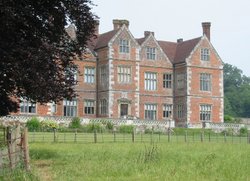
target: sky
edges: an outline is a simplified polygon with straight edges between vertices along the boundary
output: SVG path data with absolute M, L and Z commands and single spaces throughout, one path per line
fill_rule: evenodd
M 144 31 L 153 31 L 157 40 L 173 41 L 173 42 L 182 37 L 184 41 L 190 39 L 202 36 L 202 22 L 211 22 L 211 43 L 217 51 L 223 62 L 231 64 L 242 70 L 244 75 L 250 76 L 250 9 L 250 0 L 196 0 L 156 0 L 152 1 L 146 0 L 91 0 L 95 5 L 92 10 L 100 19 L 99 33 L 104 33 L 113 29 L 112 19 L 125 19 L 129 21 L 129 29 L 135 38 L 140 38 L 144 36 Z

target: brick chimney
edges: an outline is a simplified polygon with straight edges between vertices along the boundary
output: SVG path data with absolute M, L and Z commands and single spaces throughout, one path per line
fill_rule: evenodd
M 177 43 L 182 43 L 183 42 L 183 38 L 179 38 L 178 40 L 177 38 Z
M 203 34 L 204 36 L 204 33 L 207 37 L 210 42 L 210 29 L 211 23 L 209 22 L 202 22 Z
M 94 33 L 97 37 L 99 34 L 99 20 L 95 20 L 95 33 Z
M 154 37 L 154 32 L 148 31 L 144 31 L 144 37 L 146 37 L 150 35 L 151 33 Z
M 128 20 L 124 20 L 114 19 L 113 22 L 114 30 L 121 28 L 124 24 L 125 24 L 128 29 L 129 27 L 129 21 Z

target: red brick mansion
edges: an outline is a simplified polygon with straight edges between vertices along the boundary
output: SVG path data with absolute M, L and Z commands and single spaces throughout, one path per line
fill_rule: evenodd
M 65 100 L 57 104 L 49 103 L 47 105 L 33 104 L 24 100 L 20 101 L 20 110 L 18 114 L 30 114 L 43 116 L 48 115 L 93 118 L 98 118 L 102 117 L 111 118 L 118 118 L 126 116 L 130 116 L 145 120 L 174 120 L 176 126 L 183 126 L 199 124 L 203 122 L 223 122 L 223 63 L 210 41 L 210 22 L 202 23 L 203 35 L 200 37 L 189 40 L 178 39 L 177 42 L 161 41 L 156 39 L 153 32 L 145 31 L 143 38 L 134 38 L 129 29 L 129 22 L 126 20 L 113 20 L 114 29 L 110 31 L 99 35 L 97 24 L 96 31 L 98 38 L 89 43 L 88 53 L 83 60 L 75 60 L 79 71 L 75 76 L 78 82 L 75 88 L 79 96 L 71 101 Z M 70 26 L 67 31 L 73 35 L 72 27 Z

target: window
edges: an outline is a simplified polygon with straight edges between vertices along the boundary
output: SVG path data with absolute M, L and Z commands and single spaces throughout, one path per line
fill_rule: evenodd
M 147 59 L 152 60 L 156 60 L 156 48 L 148 47 L 147 47 L 146 51 L 147 55 Z
M 144 76 L 145 78 L 144 85 L 145 83 L 145 90 L 156 90 L 157 88 L 157 73 L 145 72 Z
M 164 104 L 163 107 L 163 118 L 170 118 L 172 114 L 172 105 L 168 104 Z
M 211 119 L 211 114 L 212 106 L 211 105 L 203 104 L 205 105 L 200 105 L 200 120 L 203 121 L 210 121 Z
M 95 81 L 95 68 L 93 67 L 85 67 L 84 72 L 84 82 L 87 83 L 94 83 Z
M 84 103 L 84 113 L 87 114 L 94 114 L 94 109 L 95 101 L 93 100 L 85 100 Z
M 200 90 L 203 91 L 211 91 L 211 74 L 205 73 L 201 73 L 200 76 Z
M 107 70 L 105 65 L 101 67 L 100 70 L 100 80 L 102 84 L 105 84 L 107 81 Z
M 64 116 L 69 116 L 73 117 L 77 116 L 77 100 L 75 99 L 71 100 L 73 101 L 65 100 L 63 102 L 64 112 Z
M 210 54 L 209 49 L 206 48 L 202 48 L 201 51 L 201 60 L 204 61 L 209 61 L 210 59 Z
M 77 84 L 77 69 L 73 68 L 66 68 L 65 72 L 66 78 L 66 79 L 74 82 L 74 84 Z
M 177 117 L 179 118 L 183 118 L 183 115 L 184 109 L 183 105 L 177 105 Z
M 25 100 L 27 99 L 20 98 L 20 112 L 23 113 L 36 113 L 36 103 L 29 101 Z
M 129 41 L 124 39 L 120 39 L 119 45 L 119 49 L 120 53 L 129 53 Z
M 183 73 L 178 73 L 177 76 L 177 88 L 179 89 L 183 89 L 184 87 L 184 82 L 185 74 Z
M 100 102 L 100 114 L 103 115 L 107 115 L 107 108 L 108 104 L 106 99 L 101 99 Z
M 146 104 L 144 105 L 145 113 L 145 119 L 156 120 L 157 116 L 157 105 L 155 104 Z
M 163 74 L 163 88 L 172 88 L 172 74 Z
M 118 66 L 118 82 L 121 83 L 130 83 L 131 81 L 131 67 Z
M 50 104 L 51 108 L 51 113 L 56 113 L 57 111 L 57 107 L 55 102 L 53 102 Z

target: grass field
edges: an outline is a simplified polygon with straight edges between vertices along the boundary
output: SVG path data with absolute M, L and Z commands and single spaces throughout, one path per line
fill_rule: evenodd
M 111 181 L 123 180 L 136 181 L 141 180 L 145 181 L 158 180 L 197 180 L 208 181 L 212 180 L 239 181 L 250 181 L 250 144 L 231 144 L 227 143 L 223 144 L 213 143 L 144 143 L 99 143 L 95 144 L 91 143 L 87 144 L 71 143 L 30 143 L 30 150 L 32 173 L 40 180 L 48 181 L 52 180 L 65 181 L 86 181 L 90 180 Z

